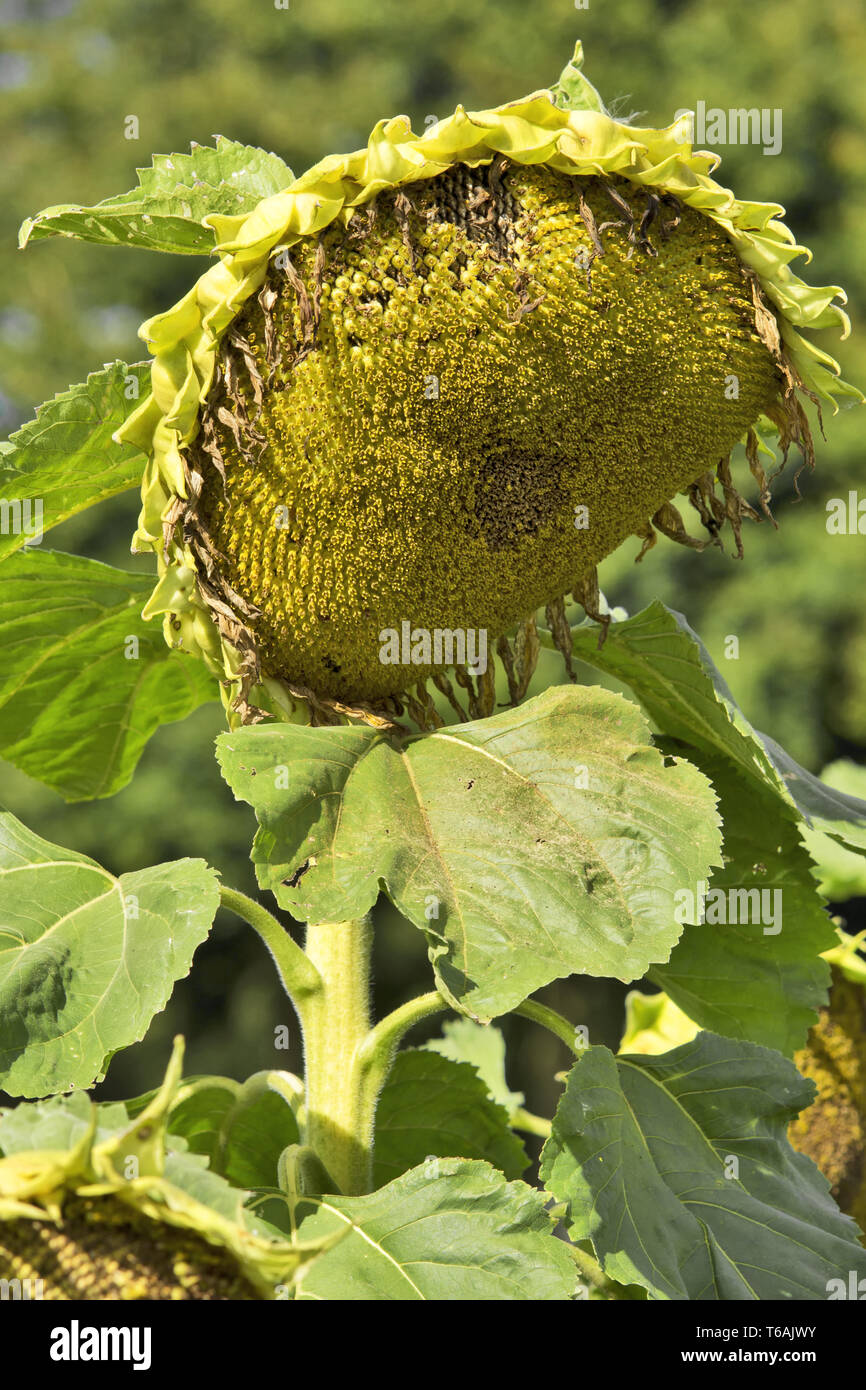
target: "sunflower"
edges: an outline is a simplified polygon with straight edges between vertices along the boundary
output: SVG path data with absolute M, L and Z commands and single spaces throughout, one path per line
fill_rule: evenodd
M 178 305 L 140 330 L 154 356 L 151 392 L 118 433 L 148 454 L 136 548 L 156 551 L 160 577 L 144 616 L 162 616 L 168 643 L 201 654 L 220 678 L 232 724 L 275 716 L 333 723 L 348 717 L 393 724 L 405 711 L 423 728 L 440 723 L 430 681 L 464 718 L 489 715 L 495 703 L 495 661 L 503 665 L 512 703 L 525 693 L 537 653 L 536 614 L 541 609 L 570 668 L 569 594 L 607 630 L 597 583 L 597 564 L 632 534 L 643 540 L 639 559 L 661 534 L 697 549 L 720 544 L 727 527 L 741 556 L 743 518 L 771 517 L 768 435 L 776 435 L 783 465 L 793 444 L 811 468 L 814 445 L 803 404 L 861 398 L 802 330 L 849 329 L 839 287 L 809 288 L 788 266 L 801 253 L 776 204 L 743 203 L 711 177 L 717 158 L 691 150 L 683 120 L 662 130 L 639 128 L 614 118 L 584 76 L 580 46 L 556 87 L 488 111 L 455 113 L 415 136 L 405 116 L 379 122 L 364 150 L 327 158 L 244 216 L 210 216 L 219 258 Z M 731 452 L 741 442 L 758 490 L 754 507 L 732 479 Z M 692 537 L 673 499 L 682 493 L 695 508 L 703 533 Z
M 328 1242 L 304 1243 L 282 1237 L 279 1231 L 258 1221 L 242 1203 L 249 1195 L 207 1171 L 203 1159 L 183 1153 L 183 1141 L 167 1134 L 171 1111 L 184 1095 L 181 1077 L 183 1042 L 178 1038 L 162 1085 L 146 1105 L 119 1125 L 106 1123 L 106 1111 L 118 1111 L 118 1106 L 96 1107 L 86 1096 L 76 1096 L 77 1111 L 63 1111 L 63 1098 L 27 1107 L 36 1133 L 72 1140 L 67 1146 L 0 1151 L 0 1273 L 4 1280 L 17 1280 L 27 1296 L 52 1300 L 161 1299 L 176 1300 L 253 1299 L 286 1297 L 293 1281 Z M 57 1113 L 47 1121 L 44 1105 L 56 1107 Z

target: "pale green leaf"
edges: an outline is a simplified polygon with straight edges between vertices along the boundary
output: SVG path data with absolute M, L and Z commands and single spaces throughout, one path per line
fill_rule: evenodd
M 47 1100 L 21 1104 L 0 1110 L 0 1156 L 9 1156 L 17 1153 L 55 1150 L 60 1151 L 73 1149 L 88 1129 L 92 1113 L 91 1101 L 84 1092 L 76 1092 L 65 1096 L 54 1096 Z M 120 1106 L 115 1108 L 115 1129 L 126 1123 L 126 1111 Z M 111 1132 L 110 1127 L 97 1135 Z
M 473 1066 L 486 1086 L 488 1095 L 511 1116 L 524 1105 L 524 1094 L 510 1090 L 506 1077 L 506 1051 L 505 1040 L 500 1030 L 492 1025 L 479 1025 L 470 1019 L 458 1018 L 444 1022 L 441 1037 L 430 1040 L 425 1047 L 457 1062 L 466 1062 Z
M 563 1244 L 552 1235 L 553 1222 L 545 1210 L 543 1196 L 519 1181 L 509 1183 L 486 1162 L 439 1158 L 435 1171 L 417 1167 L 368 1197 L 329 1197 L 300 1226 L 301 1240 L 314 1240 L 348 1226 L 350 1233 L 303 1274 L 297 1289 L 298 1298 L 337 1301 L 568 1301 L 576 1286 L 575 1268 Z
M 587 110 L 607 114 L 603 100 L 598 92 L 585 76 L 582 70 L 584 59 L 582 42 L 578 41 L 572 58 L 563 70 L 557 82 L 550 89 L 556 105 L 565 110 Z
M 820 892 L 832 903 L 841 903 L 855 897 L 866 896 L 866 856 L 847 848 L 824 832 L 808 828 L 804 833 L 805 843 L 818 868 Z M 841 758 L 821 771 L 821 784 L 835 791 L 858 799 L 866 805 L 866 768 Z
M 202 222 L 212 214 L 235 215 L 250 211 L 263 199 L 283 190 L 293 181 L 292 172 L 277 155 L 216 136 L 216 147 L 193 145 L 190 154 L 154 155 L 152 167 L 137 170 L 140 185 L 127 193 L 107 199 L 90 208 L 68 204 L 49 208 L 24 222 L 19 233 L 19 246 L 24 247 L 30 241 L 58 235 L 109 245 L 117 244 L 180 254 L 209 254 L 215 246 L 214 232 Z
M 90 1097 L 81 1091 L 36 1102 L 26 1102 L 0 1112 L 0 1157 L 33 1152 L 70 1152 L 79 1144 L 90 1128 L 94 1107 Z M 210 1168 L 205 1156 L 188 1151 L 185 1139 L 172 1131 L 170 1124 L 164 1135 L 165 1150 L 155 1171 L 172 1183 L 175 1188 L 231 1221 L 259 1235 L 282 1239 L 282 1232 L 258 1216 L 247 1204 L 250 1194 Z M 96 1105 L 96 1126 L 92 1141 L 97 1145 L 117 1138 L 129 1131 L 130 1115 L 139 1104 L 139 1100 L 130 1102 L 110 1102 Z M 86 1179 L 86 1172 L 78 1175 Z
M 6 812 L 0 815 L 0 1088 L 12 1095 L 37 1096 L 92 1085 L 112 1053 L 143 1037 L 154 1015 L 163 1009 L 176 982 L 188 973 L 194 951 L 207 936 L 220 900 L 217 876 L 202 860 L 181 860 L 114 877 L 91 859 L 43 841 Z

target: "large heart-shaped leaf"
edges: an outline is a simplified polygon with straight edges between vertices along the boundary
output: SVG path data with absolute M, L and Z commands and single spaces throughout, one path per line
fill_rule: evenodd
M 675 893 L 704 877 L 720 853 L 715 798 L 706 779 L 690 764 L 665 758 L 650 744 L 648 726 L 637 707 L 601 688 L 551 688 L 521 708 L 395 746 L 370 727 L 257 726 L 220 737 L 217 756 L 235 795 L 253 805 L 260 824 L 253 853 L 259 879 L 296 918 L 321 921 L 358 917 L 374 904 L 382 881 L 398 909 L 427 934 L 441 989 L 456 1007 L 482 1020 L 505 1012 L 552 979 L 579 972 L 634 980 L 654 962 L 666 960 L 682 928 L 674 919 Z
M 300 1224 L 301 1240 L 315 1240 L 347 1226 L 350 1232 L 310 1268 L 297 1287 L 297 1298 L 342 1301 L 562 1301 L 570 1299 L 576 1286 L 576 1270 L 562 1242 L 555 1238 L 542 1195 L 519 1181 L 509 1183 L 486 1162 L 439 1159 L 415 1169 L 367 1197 L 326 1197 L 317 1211 Z
M 805 823 L 866 851 L 866 802 L 828 786 L 795 762 L 774 740 L 751 727 L 703 644 L 683 616 L 656 601 L 642 612 L 625 621 L 612 623 L 604 645 L 598 648 L 598 627 L 588 622 L 572 629 L 573 655 L 622 681 L 632 690 L 660 731 L 712 754 L 723 754 L 752 782 L 772 788 L 776 795 L 795 807 Z M 541 631 L 542 642 L 553 647 L 552 636 Z
M 167 647 L 160 628 L 140 617 L 153 583 L 147 576 L 127 573 L 88 559 L 52 552 L 32 551 L 11 558 L 3 568 L 0 589 L 0 642 L 5 656 L 0 674 L 0 752 L 6 758 L 71 801 L 112 795 L 129 781 L 146 743 L 161 724 L 178 720 L 218 694 L 216 683 L 202 662 Z
M 35 1096 L 92 1085 L 113 1053 L 142 1038 L 154 1015 L 165 1007 L 175 982 L 188 973 L 194 951 L 207 936 L 220 900 L 216 873 L 200 860 L 179 860 L 115 878 L 89 857 L 54 846 L 37 836 L 6 812 L 0 815 L 0 1087 L 12 1095 Z
M 193 145 L 190 154 L 154 155 L 152 167 L 137 170 L 140 185 L 131 191 L 105 200 L 92 207 L 65 205 L 48 208 L 23 223 L 19 235 L 19 246 L 50 236 L 63 235 L 101 244 L 117 244 L 180 254 L 208 254 L 214 250 L 214 232 L 202 223 L 211 214 L 237 215 L 253 209 L 259 201 L 282 190 L 293 181 L 292 172 L 277 155 L 217 136 L 216 148 Z
M 853 1222 L 841 1214 L 829 1194 L 829 1184 L 810 1160 L 794 1152 L 786 1137 L 787 1125 L 814 1097 L 814 1089 L 785 1058 L 767 1049 L 702 1032 L 691 1042 L 660 1056 L 613 1056 L 605 1047 L 592 1047 L 574 1064 L 542 1155 L 541 1174 L 549 1192 L 568 1205 L 568 1224 L 574 1240 L 591 1239 L 607 1275 L 621 1283 L 643 1285 L 652 1298 L 680 1300 L 824 1300 L 834 1279 L 866 1275 L 866 1255 Z
M 112 435 L 135 408 L 142 390 L 147 389 L 150 377 L 150 364 L 127 365 L 117 361 L 39 407 L 35 419 L 26 423 L 0 447 L 0 559 L 25 545 L 40 543 L 43 533 L 76 513 L 139 484 L 145 462 L 135 448 L 113 442 Z

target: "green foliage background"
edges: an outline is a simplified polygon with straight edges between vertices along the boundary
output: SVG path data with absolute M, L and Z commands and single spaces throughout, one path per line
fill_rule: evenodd
M 856 333 L 848 343 L 826 342 L 849 380 L 866 385 L 866 263 L 861 252 L 866 204 L 866 32 L 859 0 L 727 0 L 593 0 L 582 10 L 567 0 L 383 0 L 374 7 L 360 0 L 291 0 L 287 10 L 268 0 L 136 0 L 2 0 L 6 37 L 0 80 L 6 134 L 0 188 L 0 411 L 4 435 L 29 416 L 33 406 L 115 357 L 140 361 L 137 324 L 180 298 L 206 262 L 55 240 L 16 252 L 18 223 L 42 207 L 65 202 L 90 204 L 134 185 L 134 166 L 220 134 L 278 152 L 297 173 L 326 154 L 359 147 L 378 118 L 406 111 L 417 130 L 456 106 L 490 106 L 554 82 L 578 37 L 584 40 L 587 73 L 619 115 L 637 113 L 639 124 L 666 125 L 677 109 L 696 106 L 781 108 L 784 147 L 774 158 L 754 146 L 724 147 L 720 178 L 742 197 L 781 202 L 794 233 L 816 253 L 809 279 L 846 286 Z M 606 562 L 601 581 L 609 599 L 635 612 L 655 596 L 686 612 L 750 718 L 814 771 L 835 756 L 866 760 L 866 545 L 862 536 L 828 536 L 825 504 L 857 487 L 862 474 L 864 414 L 856 409 L 829 420 L 814 476 L 801 478 L 804 500 L 794 503 L 791 466 L 776 485 L 778 530 L 749 526 L 743 563 L 715 550 L 700 556 L 663 542 L 635 569 L 636 541 Z M 222 716 L 214 705 L 155 738 L 132 785 L 111 801 L 66 808 L 57 797 L 8 767 L 0 766 L 0 800 L 42 835 L 88 853 L 118 873 L 184 854 L 203 855 L 236 887 L 255 892 L 247 854 L 255 823 L 248 807 L 234 804 L 211 755 Z M 172 1032 L 188 1033 L 187 1069 L 242 1077 L 262 1067 L 300 1065 L 298 1050 L 274 1053 L 274 1027 L 292 1021 L 259 944 L 230 917 L 223 917 L 145 1045 L 115 1059 L 103 1095 L 141 1092 L 161 1074 Z M 127 555 L 138 502 L 130 495 L 78 517 L 54 533 L 48 544 L 132 568 L 147 564 Z M 382 909 L 376 986 L 383 1009 L 429 986 L 421 938 Z M 621 1028 L 621 985 L 553 985 L 544 997 L 588 1026 L 593 1040 L 616 1046 Z M 528 1081 L 534 1069 L 549 1075 L 564 1062 L 554 1041 L 516 1020 L 507 1025 L 517 1052 L 513 1081 L 539 1109 L 554 1099 Z M 125 139 L 128 116 L 138 117 L 139 139 Z

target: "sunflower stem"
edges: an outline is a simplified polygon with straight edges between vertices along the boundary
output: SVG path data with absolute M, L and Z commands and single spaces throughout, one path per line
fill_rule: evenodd
M 321 988 L 303 1001 L 299 1009 L 304 1038 L 305 1064 L 305 1138 L 344 1195 L 358 1195 L 369 1191 L 372 1184 L 373 1131 L 374 1108 L 366 1102 L 365 1089 L 360 1083 L 357 1055 L 370 1030 L 370 960 L 373 930 L 368 917 L 345 921 L 307 924 L 306 954 L 321 979 Z
M 449 1007 L 445 999 L 435 990 L 408 1001 L 383 1018 L 369 1031 L 357 1050 L 354 1065 L 355 1077 L 360 1099 L 361 1124 L 372 1131 L 378 1097 L 391 1069 L 399 1045 L 406 1032 L 419 1021 Z
M 580 1055 L 581 1050 L 576 1040 L 575 1028 L 567 1019 L 551 1008 L 535 1000 L 529 999 L 515 1008 L 513 1012 L 539 1024 L 561 1040 L 574 1055 Z
M 225 887 L 220 887 L 220 904 L 235 913 L 258 933 L 271 955 L 284 988 L 299 1015 L 304 1001 L 322 990 L 322 980 L 314 964 L 277 919 L 266 909 L 254 900 L 241 892 Z
M 510 1124 L 511 1128 L 546 1139 L 550 1137 L 552 1129 L 552 1121 L 547 1118 L 538 1116 L 522 1108 L 518 1108 L 510 1117 Z

